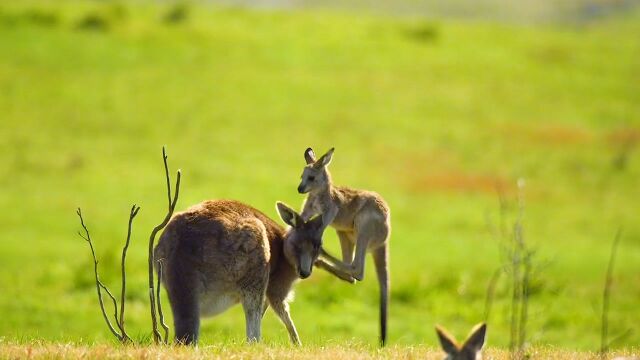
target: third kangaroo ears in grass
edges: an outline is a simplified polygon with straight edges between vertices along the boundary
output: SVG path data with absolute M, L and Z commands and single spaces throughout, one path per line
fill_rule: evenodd
M 471 333 L 462 345 L 458 344 L 453 336 L 452 336 L 443 328 L 439 326 L 436 326 L 436 331 L 442 348 L 448 356 L 447 359 L 456 360 L 472 360 L 476 359 L 478 354 L 484 345 L 487 325 L 484 323 L 480 323 L 474 327 Z
M 307 148 L 304 153 L 304 157 L 307 165 L 314 164 L 313 166 L 318 168 L 326 166 L 330 163 L 335 148 L 332 148 L 329 150 L 317 160 L 314 152 L 312 148 Z

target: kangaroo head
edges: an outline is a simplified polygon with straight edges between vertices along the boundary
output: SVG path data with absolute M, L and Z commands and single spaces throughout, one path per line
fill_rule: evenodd
M 311 275 L 314 262 L 317 260 L 322 242 L 322 218 L 317 216 L 305 222 L 297 212 L 281 202 L 277 202 L 276 206 L 280 216 L 285 223 L 292 227 L 287 231 L 284 242 L 284 254 L 287 260 L 296 270 L 300 278 L 304 279 Z
M 334 148 L 332 148 L 318 159 L 317 160 L 314 152 L 310 147 L 305 150 L 304 156 L 307 164 L 304 168 L 301 178 L 301 182 L 298 188 L 298 192 L 302 194 L 318 189 L 323 189 L 329 184 L 330 179 L 327 167 L 331 161 L 334 150 Z
M 439 326 L 436 326 L 436 331 L 442 347 L 447 355 L 445 360 L 480 360 L 481 356 L 480 352 L 485 342 L 486 326 L 485 322 L 475 326 L 465 342 L 460 346 L 453 337 L 447 333 L 445 329 Z

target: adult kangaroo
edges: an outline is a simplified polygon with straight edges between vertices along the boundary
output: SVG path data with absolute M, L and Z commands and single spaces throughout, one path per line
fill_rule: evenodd
M 335 228 L 340 241 L 342 253 L 342 262 L 321 249 L 319 258 L 331 264 L 328 270 L 323 262 L 317 265 L 330 271 L 343 280 L 351 277 L 359 281 L 364 279 L 365 253 L 370 252 L 373 257 L 380 288 L 380 342 L 383 347 L 386 343 L 389 294 L 389 266 L 388 241 L 391 229 L 389 208 L 381 196 L 374 192 L 343 187 L 334 186 L 328 169 L 334 150 L 333 148 L 317 160 L 312 148 L 308 148 L 303 154 L 306 162 L 298 189 L 300 194 L 308 193 L 301 215 L 304 221 L 317 214 L 321 214 L 323 229 L 330 225 Z
M 299 337 L 289 312 L 288 296 L 296 279 L 309 277 L 321 246 L 322 218 L 303 221 L 298 213 L 279 201 L 276 206 L 281 218 L 291 228 L 285 229 L 255 208 L 234 200 L 209 200 L 201 203 L 173 216 L 164 231 L 154 251 L 155 259 L 160 260 L 162 265 L 162 280 L 167 291 L 174 318 L 175 338 L 177 342 L 187 344 L 197 343 L 201 317 L 212 316 L 221 313 L 233 305 L 241 303 L 245 312 L 247 342 L 258 342 L 261 337 L 261 320 L 269 304 L 287 328 L 291 341 L 295 344 L 300 344 Z

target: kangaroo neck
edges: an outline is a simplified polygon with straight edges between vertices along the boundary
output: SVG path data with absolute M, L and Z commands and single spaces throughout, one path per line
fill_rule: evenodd
M 289 261 L 285 255 L 284 250 L 284 243 L 286 240 L 287 234 L 287 230 L 282 229 L 282 231 L 278 233 L 278 236 L 272 240 L 270 239 L 271 250 L 270 271 L 270 278 L 274 279 L 278 279 L 279 282 L 288 282 L 293 283 L 298 278 L 296 272 L 295 266 L 289 263 Z

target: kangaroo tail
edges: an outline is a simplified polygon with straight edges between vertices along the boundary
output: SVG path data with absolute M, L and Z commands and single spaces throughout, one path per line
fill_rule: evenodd
M 390 284 L 389 273 L 388 244 L 385 245 L 375 250 L 373 254 L 376 271 L 379 284 L 380 294 L 380 345 L 384 347 L 387 340 L 387 331 L 388 309 Z

